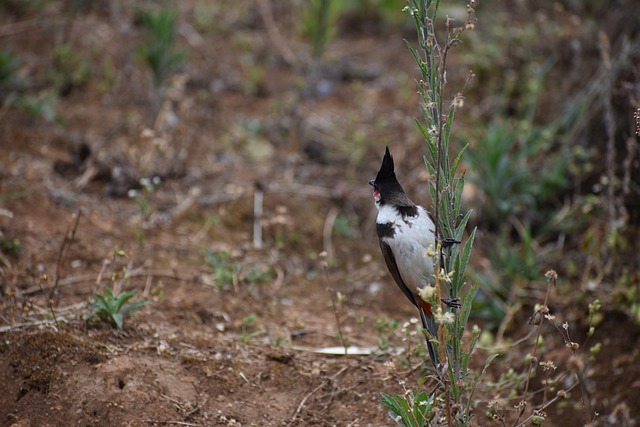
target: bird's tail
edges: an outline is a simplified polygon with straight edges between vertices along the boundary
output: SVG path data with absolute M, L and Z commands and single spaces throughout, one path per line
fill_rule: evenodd
M 438 337 L 438 326 L 431 311 L 431 306 L 427 303 L 423 301 L 419 301 L 418 306 L 422 325 L 424 329 L 426 329 L 431 336 L 437 339 Z M 440 374 L 442 370 L 442 365 L 439 360 L 437 352 L 434 346 L 427 336 L 426 341 L 428 352 L 436 371 Z

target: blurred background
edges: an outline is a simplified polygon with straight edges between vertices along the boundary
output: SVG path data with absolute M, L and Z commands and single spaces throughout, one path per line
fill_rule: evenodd
M 386 273 L 375 235 L 375 209 L 367 182 L 376 175 L 386 145 L 395 157 L 398 178 L 414 202 L 430 207 L 423 142 L 413 120 L 420 114 L 415 80 L 419 74 L 404 41 L 415 43 L 415 30 L 401 0 L 181 1 L 1 0 L 0 9 L 0 291 L 4 326 L 24 322 L 27 304 L 46 306 L 45 294 L 34 283 L 43 274 L 65 280 L 54 288 L 56 305 L 66 306 L 88 300 L 99 286 L 103 261 L 116 246 L 127 252 L 126 267 L 147 273 L 130 276 L 127 284 L 154 301 L 135 320 L 161 336 L 169 327 L 215 329 L 218 339 L 233 342 L 244 336 L 258 347 L 340 345 L 334 336 L 337 322 L 352 343 L 388 348 L 403 342 L 402 324 L 415 314 Z M 465 105 L 457 112 L 452 143 L 457 149 L 469 143 L 460 168 L 466 179 L 463 207 L 474 212 L 469 227 L 478 227 L 468 280 L 480 284 L 472 320 L 483 327 L 486 347 L 525 335 L 534 305 L 544 300 L 547 269 L 560 274 L 551 307 L 571 324 L 573 336 L 582 338 L 594 323 L 603 368 L 590 371 L 593 405 L 628 421 L 639 416 L 637 407 L 618 408 L 640 385 L 630 380 L 615 383 L 610 369 L 631 369 L 638 352 L 640 309 L 640 153 L 638 142 L 640 90 L 640 3 L 635 0 L 480 1 L 473 29 L 466 30 L 447 61 L 447 102 L 462 92 Z M 444 0 L 441 9 L 457 26 L 466 20 L 466 3 Z M 82 213 L 74 240 L 62 258 L 60 247 L 74 213 Z M 589 316 L 588 304 L 598 299 L 604 307 L 595 320 Z

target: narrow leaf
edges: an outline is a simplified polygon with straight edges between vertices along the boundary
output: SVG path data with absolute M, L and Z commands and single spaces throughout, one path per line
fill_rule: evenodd
M 457 155 L 452 164 L 452 168 L 454 171 L 457 170 L 459 164 L 461 160 L 463 155 L 469 146 L 470 143 L 466 143 L 460 150 Z
M 475 239 L 475 238 L 477 227 L 472 231 L 472 232 L 466 242 L 462 253 L 461 265 L 461 269 L 465 271 L 469 260 L 472 246 Z
M 472 304 L 478 289 L 479 289 L 479 283 L 476 282 L 472 285 L 464 299 L 464 302 L 461 315 L 461 321 L 463 325 L 466 325 L 471 312 Z
M 464 353 L 463 357 L 462 372 L 467 372 L 469 363 L 471 356 L 473 353 L 481 332 L 477 332 L 479 333 L 474 334 L 470 341 L 468 351 Z
M 111 313 L 111 317 L 114 321 L 116 325 L 119 329 L 122 329 L 124 321 L 123 317 L 120 313 L 114 312 L 115 313 Z

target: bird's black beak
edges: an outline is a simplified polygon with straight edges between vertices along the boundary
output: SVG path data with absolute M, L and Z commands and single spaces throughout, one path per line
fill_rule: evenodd
M 375 186 L 375 179 L 374 181 L 373 179 L 369 181 L 369 185 L 370 185 L 375 188 L 376 184 Z

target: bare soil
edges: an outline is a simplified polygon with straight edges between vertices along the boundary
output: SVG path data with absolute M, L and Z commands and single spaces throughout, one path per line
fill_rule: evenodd
M 3 252 L 0 279 L 0 426 L 57 426 L 234 425 L 253 426 L 378 426 L 394 424 L 380 403 L 380 391 L 403 393 L 403 386 L 415 389 L 422 372 L 418 358 L 407 359 L 405 337 L 399 328 L 381 333 L 375 325 L 407 321 L 416 314 L 386 274 L 374 234 L 375 213 L 366 181 L 376 173 L 385 144 L 392 146 L 401 179 L 416 201 L 427 203 L 426 178 L 419 155 L 422 146 L 412 121 L 417 100 L 409 88 L 414 66 L 400 34 L 378 31 L 342 32 L 327 51 L 320 74 L 326 96 L 300 97 L 307 74 L 304 66 L 288 64 L 256 8 L 242 12 L 222 1 L 214 27 L 198 32 L 191 25 L 196 1 L 181 2 L 180 44 L 190 53 L 184 76 L 174 81 L 157 118 L 152 111 L 149 72 L 134 53 L 142 38 L 131 6 L 94 6 L 80 14 L 51 1 L 34 15 L 18 16 L 4 9 L 0 15 L 1 42 L 24 56 L 21 72 L 38 85 L 50 82 L 53 43 L 64 41 L 91 64 L 92 79 L 59 97 L 55 108 L 64 119 L 62 125 L 29 116 L 23 109 L 5 108 L 0 112 L 0 237 L 6 242 L 19 241 L 19 250 Z M 635 425 L 640 418 L 639 327 L 624 315 L 607 312 L 592 341 L 604 343 L 600 356 L 581 373 L 587 386 L 583 393 L 599 425 Z M 123 290 L 137 289 L 136 300 L 150 300 L 121 330 L 96 319 L 86 319 L 94 293 L 111 284 L 127 268 Z M 566 404 L 553 406 L 548 426 L 583 425 L 585 416 L 579 388 L 574 388 Z M 381 338 L 389 340 L 384 349 L 368 355 L 325 355 L 316 350 L 338 345 L 336 311 L 343 334 L 352 345 L 377 349 Z M 306 49 L 285 7 L 273 2 L 282 37 L 301 59 Z M 494 380 L 511 366 L 521 369 L 529 346 L 507 349 L 486 378 Z M 568 299 L 551 308 L 575 325 L 574 335 L 584 336 L 583 315 Z M 260 249 L 253 244 L 255 189 L 264 190 L 263 237 Z M 141 195 L 140 178 L 160 176 L 159 188 L 145 196 L 149 212 L 126 193 L 134 187 Z M 547 355 L 563 368 L 576 362 L 560 340 L 548 339 Z M 528 333 L 531 307 L 525 306 L 506 333 L 512 342 Z M 205 251 L 229 254 L 218 272 L 227 269 L 232 280 L 225 283 L 206 260 Z M 493 395 L 479 391 L 474 425 L 493 425 L 482 415 Z M 330 294 L 340 291 L 345 298 L 334 311 Z M 475 366 L 481 366 L 489 351 L 478 350 Z M 111 259 L 115 246 L 126 252 L 126 257 Z M 322 251 L 328 252 L 328 267 L 323 269 Z M 482 254 L 475 254 L 473 263 L 483 265 Z M 251 73 L 264 73 L 254 85 Z

